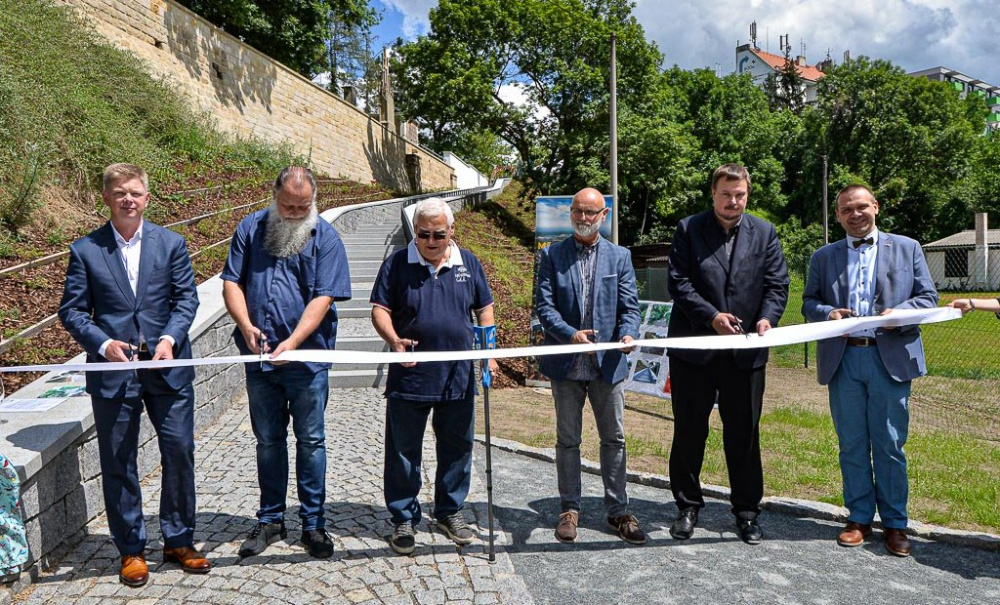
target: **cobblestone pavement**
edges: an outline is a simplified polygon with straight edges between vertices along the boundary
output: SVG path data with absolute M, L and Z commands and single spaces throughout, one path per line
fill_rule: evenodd
M 411 557 L 394 555 L 384 538 L 392 530 L 382 500 L 383 415 L 385 403 L 378 389 L 332 389 L 327 411 L 327 528 L 336 545 L 333 557 L 322 561 L 309 557 L 301 543 L 293 476 L 289 481 L 288 538 L 269 547 L 262 555 L 240 560 L 236 551 L 256 521 L 254 516 L 258 501 L 254 442 L 245 401 L 234 405 L 213 425 L 198 435 L 196 455 L 199 512 L 196 539 L 216 567 L 207 575 L 184 574 L 176 564 L 164 564 L 156 511 L 159 494 L 158 475 L 145 482 L 143 491 L 149 539 L 147 554 L 151 578 L 144 588 L 128 588 L 118 582 L 119 559 L 103 515 L 89 524 L 79 543 L 14 601 L 21 603 L 65 603 L 69 604 L 118 603 L 148 605 L 184 602 L 249 605 L 265 603 L 464 604 L 531 603 L 531 599 L 506 556 L 499 552 L 495 563 L 488 562 L 485 545 L 486 531 L 474 526 L 483 539 L 461 550 L 424 520 L 417 529 L 417 549 Z M 485 518 L 485 488 L 475 473 L 466 515 L 470 522 Z M 423 502 L 430 502 L 434 462 L 433 441 L 425 440 Z

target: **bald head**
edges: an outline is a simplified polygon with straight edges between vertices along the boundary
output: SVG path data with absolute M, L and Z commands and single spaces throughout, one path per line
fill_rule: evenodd
M 581 190 L 574 195 L 571 206 L 571 219 L 574 230 L 574 235 L 577 240 L 587 244 L 593 243 L 598 238 L 600 226 L 606 218 L 607 210 L 603 194 L 595 188 L 588 187 Z
M 582 189 L 575 194 L 573 198 L 574 207 L 579 202 L 587 201 L 590 202 L 598 202 L 602 207 L 604 204 L 604 196 L 600 191 L 592 187 L 589 187 Z

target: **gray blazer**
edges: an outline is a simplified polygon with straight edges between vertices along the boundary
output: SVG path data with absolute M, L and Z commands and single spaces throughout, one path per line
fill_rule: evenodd
M 911 309 L 936 307 L 938 296 L 919 243 L 907 237 L 880 232 L 876 265 L 874 313 L 878 314 L 887 309 Z M 803 295 L 802 313 L 808 322 L 827 320 L 831 311 L 837 308 L 849 308 L 849 286 L 847 275 L 847 239 L 823 246 L 812 255 L 807 282 Z M 919 326 L 908 326 L 896 329 L 876 329 L 877 348 L 883 364 L 892 378 L 900 382 L 909 380 L 927 373 Z M 819 341 L 817 345 L 818 368 L 817 375 L 820 384 L 828 384 L 837 370 L 846 346 L 846 338 L 837 337 Z
M 578 264 L 574 238 L 571 236 L 542 250 L 539 262 L 536 297 L 536 313 L 545 334 L 544 344 L 567 344 L 581 325 L 583 310 L 581 295 L 581 274 Z M 629 250 L 601 238 L 598 245 L 593 298 L 593 317 L 594 329 L 598 330 L 597 342 L 616 342 L 627 335 L 637 339 L 640 320 L 636 280 Z M 619 349 L 597 352 L 598 362 L 603 378 L 612 385 L 627 377 L 628 367 L 625 355 Z M 540 370 L 551 379 L 564 381 L 572 366 L 573 355 L 550 355 L 539 357 Z

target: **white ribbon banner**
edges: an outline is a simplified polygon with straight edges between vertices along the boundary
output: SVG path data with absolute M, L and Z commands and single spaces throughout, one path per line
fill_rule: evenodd
M 371 352 L 351 350 L 304 350 L 286 351 L 276 358 L 249 355 L 173 360 L 62 364 L 1 367 L 1 373 L 22 372 L 77 371 L 129 371 L 141 369 L 160 369 L 177 367 L 269 362 L 308 362 L 338 364 L 373 364 L 471 360 L 579 353 L 628 348 L 636 346 L 672 349 L 704 349 L 708 350 L 764 348 L 802 343 L 836 337 L 842 337 L 865 329 L 892 328 L 943 322 L 961 318 L 961 311 L 950 306 L 929 309 L 895 310 L 883 316 L 849 318 L 841 320 L 802 324 L 771 329 L 762 336 L 756 334 L 716 335 L 635 340 L 631 343 L 597 343 L 570 345 L 537 346 L 483 350 L 426 352 Z

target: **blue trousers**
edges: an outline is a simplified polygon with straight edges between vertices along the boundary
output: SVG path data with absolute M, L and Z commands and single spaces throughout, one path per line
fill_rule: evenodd
M 906 461 L 903 449 L 908 435 L 910 381 L 897 382 L 886 371 L 875 346 L 863 347 L 848 346 L 829 385 L 830 407 L 839 442 L 839 458 L 843 480 L 844 502 L 850 513 L 848 520 L 870 525 L 877 510 L 885 528 L 905 529 L 907 525 L 908 482 Z
M 300 364 L 288 364 L 266 371 L 247 371 L 247 388 L 252 429 L 256 438 L 257 470 L 261 497 L 257 518 L 262 523 L 282 522 L 284 518 L 289 470 L 287 438 L 289 419 L 291 419 L 296 442 L 296 469 L 297 487 L 300 504 L 299 514 L 303 530 L 321 529 L 325 527 L 324 507 L 326 495 L 325 489 L 326 457 L 324 416 L 329 394 L 329 380 L 327 371 L 312 372 Z
M 156 432 L 162 469 L 159 520 L 165 548 L 193 546 L 196 510 L 196 493 L 194 475 L 194 392 L 190 383 L 178 391 L 168 386 L 157 371 L 139 370 L 135 380 L 131 381 L 122 399 L 107 399 L 91 396 L 101 464 L 103 492 L 112 540 L 122 555 L 139 554 L 144 551 L 147 540 L 137 466 L 138 440 L 141 418 L 144 408 Z
M 460 511 L 470 490 L 475 408 L 474 401 L 420 402 L 387 397 L 386 412 L 384 475 L 384 494 L 387 507 L 394 525 L 407 521 L 417 524 L 421 519 L 421 509 L 418 497 L 422 482 L 421 473 L 422 445 L 428 417 L 433 410 L 432 425 L 436 440 L 437 465 L 435 474 L 434 517 L 439 519 Z

